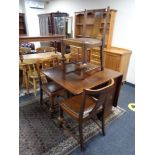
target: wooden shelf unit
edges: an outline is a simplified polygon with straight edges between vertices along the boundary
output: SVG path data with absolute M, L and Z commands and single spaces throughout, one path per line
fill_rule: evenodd
M 84 35 L 84 29 L 85 23 L 84 25 L 85 17 L 85 11 L 80 11 L 82 12 L 76 12 L 75 15 L 76 13 L 75 18 L 75 31 L 76 37 L 83 37 Z
M 79 12 L 75 12 L 75 37 L 89 37 L 94 38 L 94 33 L 97 39 L 101 39 L 102 37 L 103 26 L 105 22 L 105 16 L 106 14 L 105 9 L 95 9 L 93 10 L 87 10 Z M 111 47 L 113 31 L 114 27 L 115 17 L 117 11 L 112 9 L 110 11 L 110 17 L 108 22 L 106 38 L 105 43 L 105 47 Z M 101 19 L 100 23 L 97 23 L 96 18 L 95 18 L 97 14 L 100 14 L 102 19 Z
M 28 33 L 26 31 L 25 18 L 25 14 L 23 13 L 19 13 L 19 34 L 22 35 Z

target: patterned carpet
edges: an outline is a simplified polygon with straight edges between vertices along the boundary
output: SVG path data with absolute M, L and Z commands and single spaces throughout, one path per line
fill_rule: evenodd
M 58 112 L 55 113 L 55 118 L 51 119 L 48 114 L 46 109 L 41 106 L 38 101 L 38 97 L 37 96 L 34 100 L 30 100 L 25 102 L 23 105 L 21 101 L 20 100 L 19 121 L 19 153 L 21 155 L 61 155 L 68 154 L 78 147 L 78 144 L 76 140 L 67 133 L 57 127 L 56 123 L 58 114 Z M 94 122 L 90 121 L 84 127 L 84 138 L 86 141 L 96 135 L 100 132 L 100 129 L 96 125 Z M 125 110 L 119 107 L 115 108 L 115 106 L 112 111 L 113 111 L 111 115 L 107 118 L 105 124 L 107 125 L 118 118 L 122 115 L 124 114 Z M 67 122 L 70 124 L 74 124 L 76 122 L 71 121 L 71 119 L 67 118 Z

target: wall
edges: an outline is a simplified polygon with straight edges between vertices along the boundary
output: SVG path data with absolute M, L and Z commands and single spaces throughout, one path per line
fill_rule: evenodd
M 26 18 L 27 28 L 28 32 L 27 30 L 28 35 L 34 36 L 32 35 L 38 35 L 40 34 L 39 25 L 38 14 L 41 14 L 46 13 L 46 4 L 44 9 L 30 8 L 29 6 L 29 2 L 28 0 L 24 2 L 25 6 L 25 14 Z
M 112 45 L 114 46 L 131 49 L 133 53 L 132 54 L 130 61 L 127 78 L 127 81 L 133 83 L 134 85 L 135 81 L 135 52 L 133 49 L 134 44 L 133 40 L 134 36 L 134 0 L 75 0 L 52 0 L 47 7 L 47 12 L 56 12 L 54 11 L 68 12 L 70 16 L 73 16 L 74 18 L 74 12 L 79 11 L 81 11 L 85 9 L 91 9 L 104 8 L 108 6 L 109 6 L 113 9 L 115 9 L 118 11 L 116 17 L 115 26 L 114 30 L 113 37 Z
M 24 13 L 24 4 L 23 0 L 19 0 L 19 13 Z

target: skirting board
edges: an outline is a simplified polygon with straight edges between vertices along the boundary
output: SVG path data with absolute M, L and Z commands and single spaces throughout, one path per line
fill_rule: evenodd
M 129 85 L 135 88 L 135 84 L 133 84 L 129 82 L 125 81 L 125 84 Z

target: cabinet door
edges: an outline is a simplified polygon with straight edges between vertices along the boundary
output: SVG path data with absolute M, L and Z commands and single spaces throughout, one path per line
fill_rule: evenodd
M 116 71 L 119 71 L 120 66 L 121 56 L 116 54 L 110 54 L 106 52 L 105 51 L 104 57 L 105 63 L 105 67 Z

